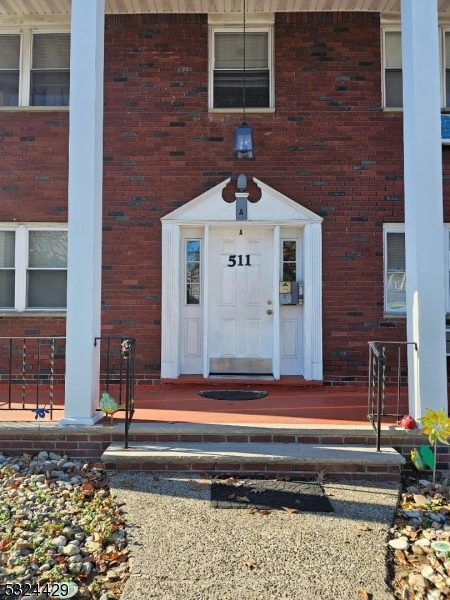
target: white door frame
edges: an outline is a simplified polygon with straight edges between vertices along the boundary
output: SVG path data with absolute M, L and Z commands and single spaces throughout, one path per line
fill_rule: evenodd
M 273 232 L 273 259 L 272 263 L 274 304 L 273 325 L 273 372 L 275 379 L 280 379 L 280 309 L 277 301 L 280 272 L 280 237 L 281 227 L 303 227 L 304 292 L 303 319 L 303 374 L 306 380 L 321 380 L 323 376 L 322 341 L 322 245 L 321 226 L 322 218 L 258 180 L 253 179 L 261 190 L 261 199 L 255 203 L 249 203 L 247 220 L 240 223 L 247 228 L 271 228 Z M 222 192 L 230 179 L 220 184 L 162 218 L 162 327 L 161 350 L 161 378 L 178 378 L 180 374 L 181 345 L 180 340 L 180 305 L 181 301 L 180 268 L 183 258 L 181 245 L 181 227 L 203 227 L 203 257 L 204 265 L 209 254 L 210 228 L 236 226 L 235 204 L 223 201 Z M 208 327 L 210 314 L 209 297 L 209 280 L 208 269 L 204 267 L 202 280 L 203 292 L 203 344 L 202 353 L 203 377 L 209 377 Z M 274 220 L 271 215 L 277 215 L 278 219 Z

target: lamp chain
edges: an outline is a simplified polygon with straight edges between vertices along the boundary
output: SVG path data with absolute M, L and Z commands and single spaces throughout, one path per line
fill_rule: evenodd
M 246 0 L 243 0 L 243 119 L 245 123 L 246 101 Z

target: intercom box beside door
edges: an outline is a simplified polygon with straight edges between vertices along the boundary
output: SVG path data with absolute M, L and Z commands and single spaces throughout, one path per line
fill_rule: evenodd
M 280 305 L 294 305 L 303 304 L 304 286 L 302 282 L 298 282 L 282 281 L 279 286 Z

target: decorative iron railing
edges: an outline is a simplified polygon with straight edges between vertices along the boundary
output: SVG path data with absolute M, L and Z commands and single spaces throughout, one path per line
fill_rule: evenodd
M 96 337 L 94 340 L 94 346 L 100 343 L 100 396 L 103 390 L 108 392 L 119 405 L 124 405 L 124 407 L 118 410 L 125 410 L 125 423 L 124 448 L 128 449 L 128 435 L 129 429 L 134 413 L 135 371 L 135 357 L 136 339 L 124 336 L 111 336 L 109 337 Z
M 417 351 L 417 343 L 411 342 L 369 341 L 369 370 L 368 393 L 368 417 L 376 434 L 376 449 L 379 453 L 381 446 L 381 421 L 383 416 L 401 418 L 400 405 L 402 391 L 407 388 L 407 346 L 412 346 L 414 351 Z M 396 390 L 395 413 L 386 412 L 386 384 L 395 385 Z
M 0 337 L 0 410 L 29 410 L 35 413 L 36 418 L 49 414 L 52 420 L 56 394 L 62 402 L 64 390 L 66 337 L 55 336 L 53 337 Z

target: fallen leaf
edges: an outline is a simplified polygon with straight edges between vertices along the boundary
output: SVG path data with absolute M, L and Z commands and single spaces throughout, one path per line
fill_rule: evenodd
M 207 479 L 211 479 L 212 475 L 206 472 L 203 472 L 202 474 L 202 478 Z
M 289 513 L 290 514 L 299 513 L 299 510 L 295 508 L 293 508 L 282 506 L 281 508 L 285 511 Z
M 131 482 L 129 481 L 122 481 L 121 483 L 123 487 L 131 487 Z
M 371 598 L 367 592 L 364 589 L 360 588 L 358 590 L 358 596 L 363 600 L 370 600 Z
M 153 479 L 155 481 L 159 481 L 160 480 L 159 476 L 154 476 Z
M 270 510 L 262 509 L 260 511 L 259 509 L 259 514 L 265 516 L 265 515 L 269 515 L 271 512 Z
M 257 564 L 252 561 L 246 561 L 245 560 L 244 565 L 250 569 L 257 569 L 259 568 Z
M 398 549 L 395 550 L 395 555 L 399 562 L 404 565 L 408 565 L 408 561 L 405 556 L 405 555 L 402 550 Z
M 233 494 L 231 494 L 228 496 L 226 497 L 231 500 L 236 498 L 236 494 L 234 492 Z
M 291 477 L 287 475 L 282 475 L 275 477 L 274 481 L 290 481 Z
M 12 538 L 5 538 L 1 540 L 0 541 L 0 551 L 2 551 L 6 550 L 13 540 Z
M 200 491 L 204 489 L 204 488 L 209 486 L 209 483 L 197 483 L 191 488 L 195 491 Z
M 247 496 L 236 496 L 236 500 L 242 502 L 250 502 L 250 501 Z
M 251 508 L 247 509 L 247 511 L 249 514 L 253 514 L 259 511 L 254 507 Z
M 325 469 L 322 469 L 318 474 L 316 478 L 316 480 L 319 484 L 323 484 L 324 483 L 325 475 Z
M 372 529 L 366 525 L 359 525 L 357 528 L 358 530 L 363 531 L 371 531 Z

